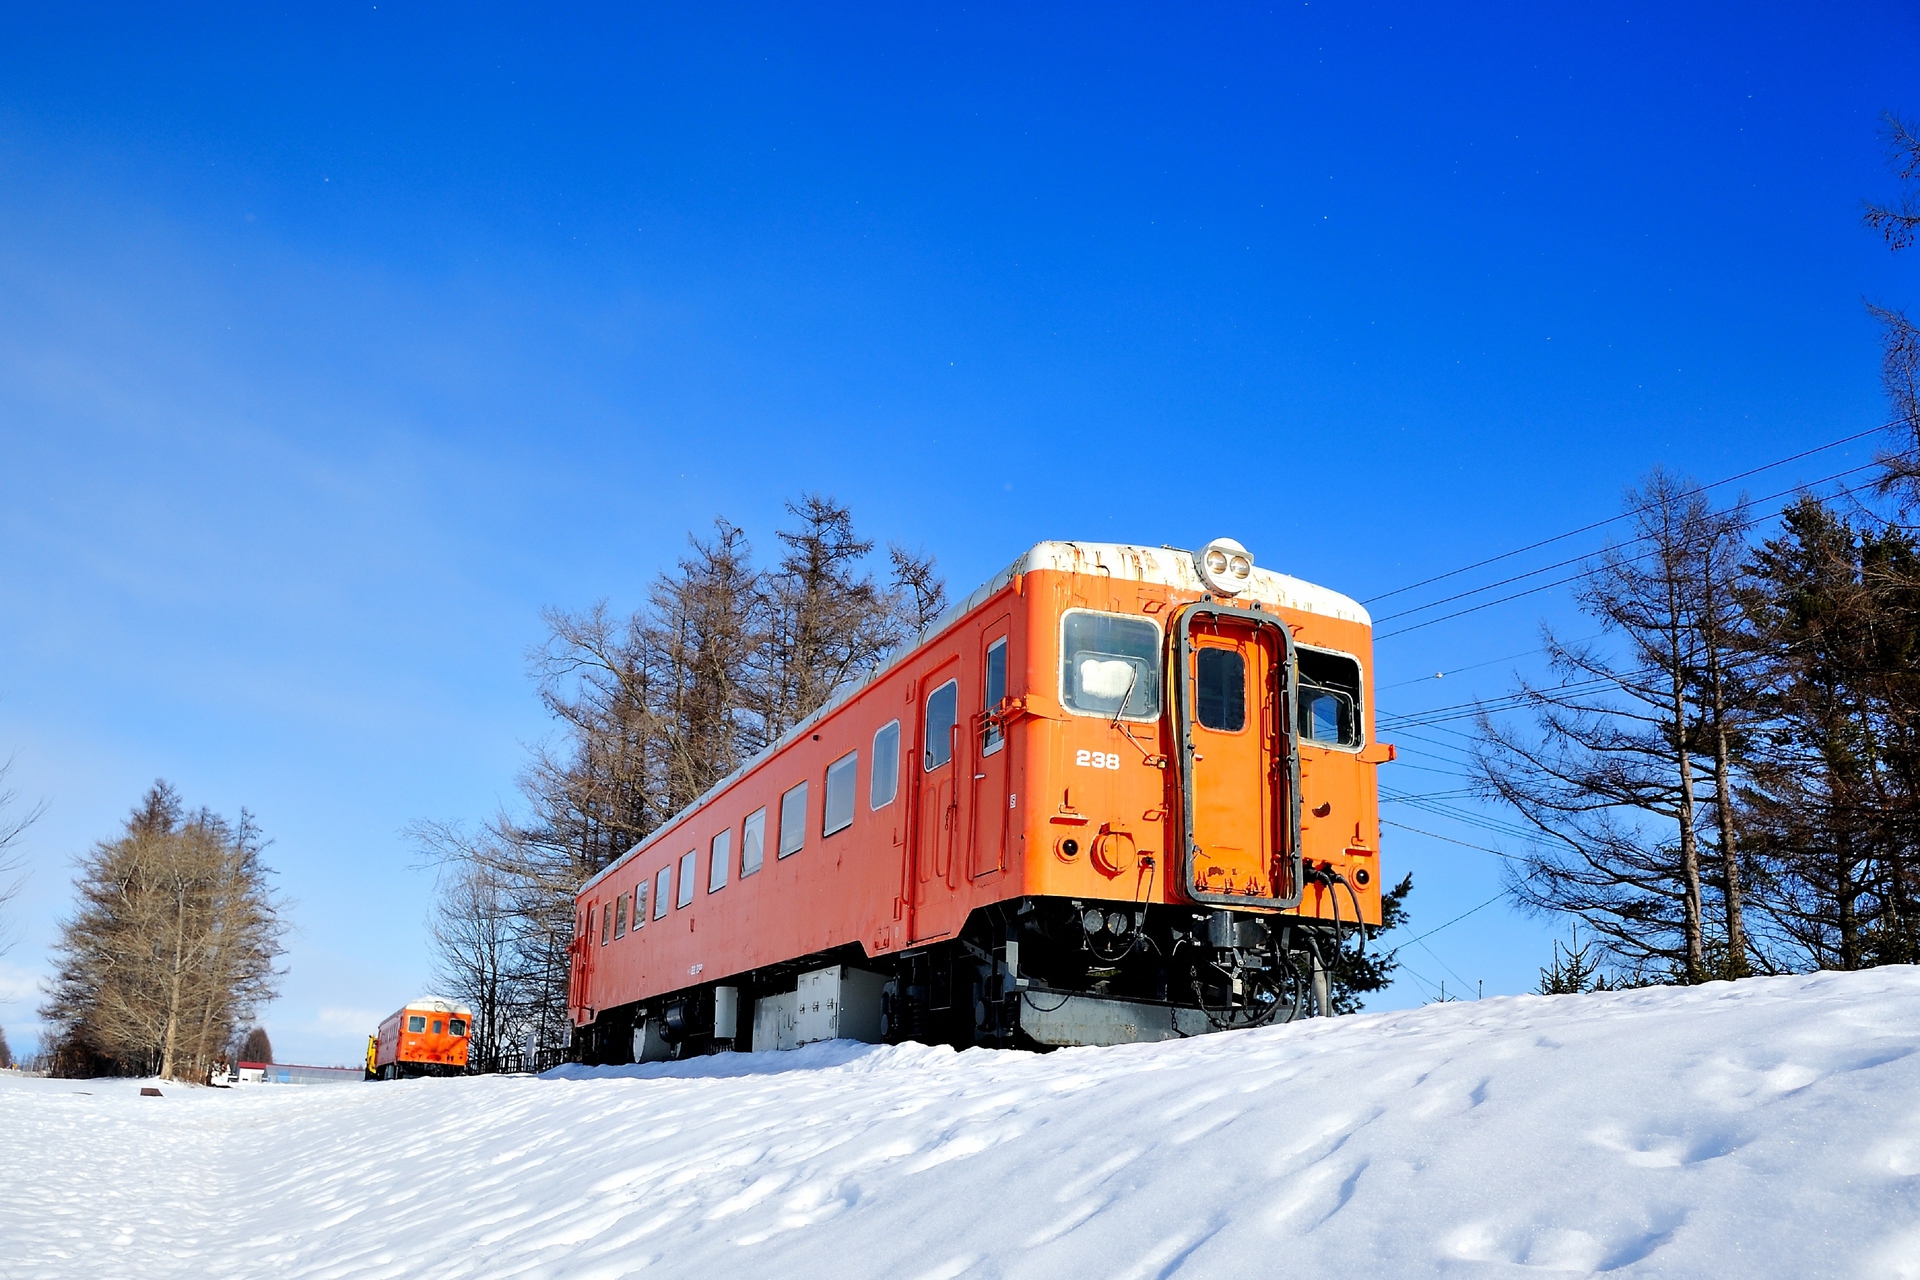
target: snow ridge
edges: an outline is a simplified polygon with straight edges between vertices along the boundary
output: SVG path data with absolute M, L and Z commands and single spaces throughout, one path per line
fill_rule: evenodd
M 220 1090 L 167 1089 L 162 1100 L 138 1098 L 138 1083 L 0 1079 L 0 1228 L 6 1276 L 568 1276 L 791 1274 L 929 1280 L 937 1278 L 1560 1275 L 1920 1276 L 1920 969 L 1899 968 L 1575 997 L 1492 999 L 1151 1045 L 1041 1055 L 840 1044 L 644 1067 L 560 1070 L 547 1076 Z

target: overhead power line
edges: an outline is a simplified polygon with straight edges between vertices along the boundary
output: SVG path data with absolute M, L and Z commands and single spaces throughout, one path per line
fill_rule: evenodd
M 1628 511 L 1475 562 L 1371 597 L 1364 601 L 1367 605 L 1437 582 L 1549 545 L 1614 524 L 1636 513 Z M 1703 486 L 1707 490 L 1715 489 L 1887 430 L 1900 424 L 1896 422 L 1888 422 L 1779 459 Z
M 1517 582 L 1590 559 L 1593 553 L 1588 552 L 1458 593 L 1376 618 L 1375 624 L 1407 616 Z M 1866 463 L 1812 481 L 1799 484 L 1752 501 L 1756 506 L 1801 492 L 1808 488 L 1829 483 L 1877 467 L 1878 463 Z M 1530 589 L 1539 591 L 1584 575 L 1576 574 L 1569 578 Z M 1648 540 L 1651 535 L 1641 535 L 1620 545 L 1626 547 Z M 1863 486 L 1852 486 L 1842 490 L 1842 494 L 1853 492 Z M 1747 528 L 1762 519 L 1771 517 L 1758 517 L 1745 523 Z
M 1587 575 L 1582 571 L 1543 584 L 1539 584 L 1490 601 L 1485 601 L 1438 617 L 1426 619 L 1373 637 L 1378 641 L 1407 634 L 1416 630 L 1471 614 L 1580 580 Z M 1878 464 L 1864 464 L 1861 466 L 1814 483 L 1822 483 L 1867 469 Z M 1745 522 L 1742 528 L 1750 528 L 1764 520 L 1779 515 L 1778 511 L 1762 516 L 1757 516 Z M 1868 485 L 1854 485 L 1841 488 L 1834 496 L 1844 496 L 1858 491 Z M 1808 486 L 1796 486 L 1795 489 L 1770 496 L 1760 501 L 1770 501 L 1791 492 L 1796 492 Z M 1635 562 L 1656 553 L 1649 551 L 1627 558 L 1628 563 Z M 1403 617 L 1433 605 L 1417 607 L 1389 617 Z M 1462 593 L 1457 598 L 1477 594 L 1481 590 L 1494 589 L 1490 587 Z M 1575 559 L 1587 559 L 1584 555 Z M 1531 575 L 1518 575 L 1523 578 Z

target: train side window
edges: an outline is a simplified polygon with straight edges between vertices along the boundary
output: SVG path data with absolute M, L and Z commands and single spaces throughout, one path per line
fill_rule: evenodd
M 444 1034 L 444 1020 L 436 1019 L 433 1023 L 433 1034 L 440 1035 Z
M 642 880 L 637 886 L 634 893 L 633 928 L 637 930 L 646 924 L 646 910 L 648 898 L 649 884 L 646 880 Z
M 1070 609 L 1062 619 L 1062 703 L 1074 713 L 1147 721 L 1158 717 L 1160 710 L 1161 641 L 1158 626 L 1143 618 Z
M 744 878 L 757 872 L 763 863 L 766 810 L 763 806 L 747 817 L 743 826 L 740 876 Z
M 668 911 L 672 887 L 673 866 L 670 864 L 661 868 L 655 880 L 653 918 L 657 920 L 664 917 Z
M 827 771 L 823 815 L 823 836 L 829 836 L 852 826 L 854 816 L 858 755 L 857 751 L 849 753 L 829 766 Z
M 1007 639 L 1003 637 L 992 642 L 987 651 L 985 679 L 984 710 L 991 713 L 1006 696 L 1007 672 Z M 1004 735 L 1000 725 L 989 722 L 983 731 L 982 754 L 993 754 L 1003 745 Z
M 800 851 L 804 844 L 807 804 L 808 783 L 804 781 L 782 795 L 780 807 L 779 840 L 777 854 L 778 858 L 785 858 Z
M 695 894 L 697 850 L 689 850 L 680 858 L 679 877 L 679 892 L 676 901 L 676 908 L 685 908 L 693 902 Z
M 710 864 L 708 890 L 710 894 L 717 892 L 727 884 L 731 854 L 731 827 L 713 836 L 710 847 Z
M 899 779 L 900 723 L 895 719 L 877 731 L 873 743 L 873 761 L 870 779 L 870 809 L 877 810 L 891 804 L 896 797 Z
M 1298 676 L 1297 717 L 1299 734 L 1304 739 L 1323 745 L 1352 748 L 1360 746 L 1360 715 L 1361 671 L 1357 661 L 1346 655 L 1302 648 L 1296 650 Z
M 613 937 L 619 939 L 625 936 L 627 930 L 628 898 L 624 894 L 616 899 L 615 910 L 615 919 Z
M 923 771 L 932 771 L 946 765 L 951 760 L 953 744 L 953 729 L 957 722 L 957 709 L 958 695 L 957 681 L 950 680 L 929 695 L 926 702 Z
M 1217 731 L 1240 732 L 1246 725 L 1246 665 L 1244 656 L 1238 649 L 1200 648 L 1196 654 L 1196 717 L 1202 727 Z
M 460 1018 L 453 1018 L 449 1020 L 448 1029 L 450 1034 L 457 1037 L 461 1037 L 467 1035 L 467 1024 L 465 1020 Z
M 610 937 L 613 909 L 613 904 L 609 902 L 603 905 L 602 916 L 601 945 L 606 945 Z
M 413 1015 L 408 1018 L 408 1031 L 415 1034 L 424 1033 L 426 1025 L 426 1017 L 419 1015 Z

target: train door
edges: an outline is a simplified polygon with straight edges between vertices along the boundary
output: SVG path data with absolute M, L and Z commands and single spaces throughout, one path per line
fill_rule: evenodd
M 956 778 L 965 764 L 966 746 L 962 739 L 959 696 L 958 661 L 945 665 L 921 683 L 919 749 L 914 766 L 913 831 L 909 839 L 908 908 L 908 937 L 915 942 L 946 936 L 959 928 L 955 920 L 954 863 L 960 823 L 960 790 Z
M 1008 692 L 1009 618 L 1004 616 L 985 627 L 982 640 L 982 693 L 969 742 L 976 756 L 971 777 L 969 877 L 979 879 L 1000 871 L 1005 866 L 1005 848 L 1009 826 L 1009 792 L 1011 784 L 1011 752 L 1002 726 L 988 719 Z
M 1185 889 L 1193 900 L 1224 906 L 1288 906 L 1300 901 L 1298 769 L 1290 722 L 1292 672 L 1290 635 L 1272 614 L 1202 603 L 1183 611 L 1176 630 L 1176 715 L 1181 754 Z
M 579 908 L 572 948 L 572 959 L 570 980 L 571 1002 L 576 1021 L 585 1016 L 584 1011 L 588 1003 L 590 968 L 592 950 L 591 926 L 594 919 L 594 903 Z

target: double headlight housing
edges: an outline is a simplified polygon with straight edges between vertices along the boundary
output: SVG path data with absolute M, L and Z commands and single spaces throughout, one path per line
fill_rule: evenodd
M 1196 567 L 1202 579 L 1216 595 L 1235 596 L 1249 585 L 1254 564 L 1252 555 L 1238 542 L 1228 537 L 1214 540 L 1195 554 Z

